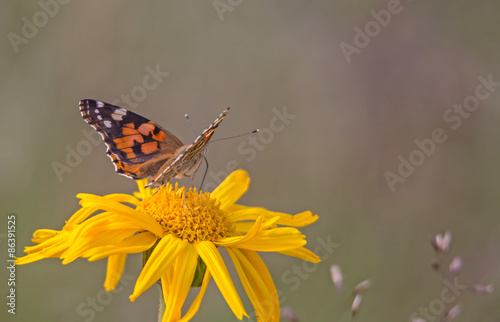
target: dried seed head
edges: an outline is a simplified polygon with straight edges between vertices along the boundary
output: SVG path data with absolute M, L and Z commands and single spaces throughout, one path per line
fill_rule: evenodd
M 335 286 L 338 292 L 341 292 L 343 288 L 343 277 L 340 266 L 336 265 L 332 265 L 330 270 L 333 283 Z
M 371 285 L 371 281 L 369 280 L 365 280 L 356 285 L 354 289 L 354 293 L 356 294 L 360 294 L 367 290 Z
M 437 259 L 433 259 L 430 264 L 431 264 L 431 268 L 436 271 L 440 270 L 439 269 L 439 261 Z
M 451 321 L 458 317 L 461 311 L 461 309 L 460 305 L 457 305 L 452 308 L 445 314 L 444 321 Z
M 360 306 L 362 298 L 363 297 L 359 294 L 357 294 L 354 299 L 352 304 L 351 313 L 352 311 L 352 316 L 356 316 L 359 311 Z
M 471 290 L 477 294 L 492 294 L 494 290 L 493 286 L 491 284 L 483 285 L 479 284 L 475 284 L 470 287 Z
M 462 269 L 463 266 L 463 262 L 461 258 L 457 256 L 455 257 L 454 257 L 449 266 L 449 270 L 451 274 L 455 275 L 459 273 Z

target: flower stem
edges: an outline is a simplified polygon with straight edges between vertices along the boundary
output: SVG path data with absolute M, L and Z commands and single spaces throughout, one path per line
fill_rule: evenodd
M 165 310 L 165 304 L 163 296 L 162 287 L 160 283 L 156 283 L 158 284 L 159 294 L 159 303 L 158 322 L 160 322 L 162 321 Z

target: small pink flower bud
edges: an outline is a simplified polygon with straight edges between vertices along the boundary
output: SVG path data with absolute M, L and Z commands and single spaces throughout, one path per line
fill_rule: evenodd
M 352 306 L 352 310 L 351 308 L 352 314 L 352 316 L 355 316 L 359 311 L 360 306 L 362 298 L 363 297 L 359 294 L 357 295 L 356 295 L 353 301 Z
M 472 291 L 478 294 L 492 294 L 494 290 L 493 286 L 491 284 L 483 285 L 479 284 L 475 284 L 470 287 Z
M 449 270 L 451 274 L 455 275 L 459 273 L 462 269 L 463 266 L 463 262 L 461 258 L 457 256 L 455 257 L 454 257 L 449 266 Z
M 371 281 L 369 280 L 365 280 L 356 285 L 354 289 L 354 293 L 356 294 L 360 294 L 367 290 L 371 285 Z
M 336 265 L 332 265 L 330 271 L 332 280 L 338 292 L 341 292 L 343 288 L 343 277 L 340 266 Z
M 457 305 L 452 308 L 445 314 L 444 321 L 451 321 L 458 317 L 461 311 L 461 309 L 460 305 Z

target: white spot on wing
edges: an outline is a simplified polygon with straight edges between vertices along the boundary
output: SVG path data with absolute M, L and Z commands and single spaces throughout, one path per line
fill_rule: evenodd
M 111 128 L 112 126 L 112 122 L 107 120 L 106 119 L 103 123 L 107 128 Z
M 113 119 L 117 121 L 121 121 L 123 118 L 124 114 L 120 114 L 112 113 L 111 115 Z
M 115 110 L 114 113 L 122 115 L 126 115 L 127 113 L 127 111 L 125 109 L 119 108 Z
M 99 109 L 95 109 L 94 112 L 97 114 L 99 114 Z
M 97 101 L 97 106 L 100 107 L 104 107 L 104 103 L 100 101 Z
M 101 115 L 97 115 L 97 118 L 98 120 L 102 120 L 102 116 Z

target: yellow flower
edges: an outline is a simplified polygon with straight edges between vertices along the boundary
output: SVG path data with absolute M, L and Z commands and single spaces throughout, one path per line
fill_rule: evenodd
M 65 265 L 80 257 L 93 261 L 108 257 L 105 287 L 108 291 L 115 289 L 123 270 L 127 254 L 146 252 L 149 256 L 136 282 L 134 291 L 130 298 L 132 302 L 157 281 L 161 280 L 165 306 L 163 321 L 186 321 L 192 318 L 198 309 L 209 282 L 212 277 L 235 315 L 240 319 L 247 315 L 219 251 L 223 247 L 230 256 L 259 321 L 279 321 L 279 300 L 271 275 L 256 251 L 277 252 L 316 263 L 320 261 L 316 255 L 303 247 L 306 243 L 305 237 L 296 227 L 303 227 L 316 221 L 318 217 L 307 211 L 294 215 L 270 211 L 264 208 L 243 206 L 234 203 L 247 191 L 250 179 L 245 171 L 237 170 L 231 174 L 211 193 L 204 192 L 198 193 L 190 188 L 187 194 L 185 188 L 168 184 L 153 195 L 151 189 L 144 187 L 146 180 L 138 181 L 139 189 L 133 196 L 124 194 L 112 194 L 102 197 L 89 194 L 78 194 L 82 208 L 71 217 L 61 231 L 43 229 L 35 232 L 32 241 L 38 245 L 25 248 L 26 256 L 17 259 L 17 265 L 25 264 L 45 258 L 59 257 Z M 181 311 L 196 274 L 199 258 L 203 261 L 206 266 L 199 293 L 183 317 Z M 90 216 L 100 210 L 104 212 Z

